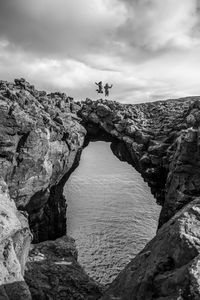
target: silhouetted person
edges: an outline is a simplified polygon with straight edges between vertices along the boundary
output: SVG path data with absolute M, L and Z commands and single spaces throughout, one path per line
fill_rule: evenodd
M 105 92 L 105 96 L 109 96 L 109 89 L 111 89 L 113 85 L 111 85 L 109 86 L 107 82 L 106 85 L 104 87 Z
M 98 83 L 95 82 L 95 83 L 98 87 L 97 91 L 96 89 L 97 93 L 103 93 L 103 90 L 102 81 L 101 81 Z

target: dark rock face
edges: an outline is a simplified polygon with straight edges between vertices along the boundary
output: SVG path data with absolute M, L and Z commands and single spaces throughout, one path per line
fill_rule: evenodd
M 29 203 L 26 207 L 26 209 L 30 215 L 30 226 L 34 233 L 34 240 L 35 242 L 39 241 L 48 240 L 48 239 L 53 240 L 57 238 L 66 234 L 66 215 L 67 203 L 64 195 L 63 194 L 63 188 L 66 182 L 71 174 L 78 165 L 80 158 L 81 150 L 74 153 L 73 162 L 69 164 L 70 169 L 61 179 L 57 185 L 52 186 L 49 193 L 45 193 L 46 197 L 45 205 L 43 209 L 43 214 L 40 218 L 38 223 L 38 212 L 32 209 L 34 200 L 42 203 L 43 196 L 43 192 L 36 193 L 30 200 L 30 206 Z
M 84 273 L 84 271 L 77 262 L 77 252 L 74 244 L 74 240 L 65 236 L 54 241 L 48 241 L 40 243 L 34 246 L 30 252 L 25 275 L 25 279 L 30 289 L 33 300 L 44 300 L 49 299 L 58 300 L 63 299 L 68 300 L 72 299 L 79 300 L 83 299 L 94 300 L 99 298 L 102 294 L 97 284 Z
M 14 300 L 18 299 L 23 300 L 32 300 L 31 294 L 27 285 L 24 281 L 18 281 L 11 283 L 0 286 L 0 299 L 3 300 Z
M 66 234 L 66 201 L 63 195 L 64 184 L 79 162 L 82 149 L 92 140 L 101 140 L 110 141 L 112 151 L 119 159 L 127 162 L 137 169 L 148 184 L 158 204 L 162 206 L 157 235 L 145 248 L 119 275 L 101 299 L 144 299 L 171 300 L 200 299 L 199 225 L 200 199 L 200 137 L 200 97 L 187 98 L 134 105 L 125 105 L 112 101 L 99 100 L 94 102 L 89 99 L 82 103 L 74 103 L 72 99 L 61 93 L 47 93 L 36 89 L 23 79 L 19 79 L 12 83 L 0 81 L 0 164 L 1 168 L 0 197 L 0 298 L 12 300 L 15 293 L 18 299 L 31 299 L 29 290 L 23 278 L 24 270 L 31 239 L 26 215 L 28 211 L 30 228 L 33 234 L 34 243 L 41 242 L 31 251 L 26 273 L 26 279 L 34 299 L 96 299 L 102 295 L 99 288 L 84 272 L 77 262 L 73 242 L 66 237 L 58 238 Z

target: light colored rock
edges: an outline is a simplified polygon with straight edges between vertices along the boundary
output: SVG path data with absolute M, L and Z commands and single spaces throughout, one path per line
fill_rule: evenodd
M 188 115 L 186 119 L 187 123 L 188 124 L 192 126 L 194 126 L 196 122 L 196 120 L 194 116 L 195 115 L 189 114 L 191 115 Z
M 18 211 L 14 202 L 9 195 L 7 185 L 1 178 L 0 183 L 0 299 L 4 299 L 8 300 L 13 299 L 18 295 L 18 300 L 32 299 L 28 288 L 23 278 L 25 266 L 29 250 L 31 239 L 31 234 L 29 229 L 27 217 Z
M 128 135 L 132 137 L 134 137 L 135 133 L 136 133 L 137 129 L 134 125 L 128 125 L 125 130 Z

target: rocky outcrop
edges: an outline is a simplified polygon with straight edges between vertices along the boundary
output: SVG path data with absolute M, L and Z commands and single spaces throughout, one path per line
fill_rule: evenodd
M 72 170 L 75 166 L 84 141 L 85 129 L 79 124 L 79 120 L 76 114 L 76 106 L 65 94 L 57 93 L 48 94 L 38 91 L 23 79 L 19 80 L 15 80 L 15 83 L 0 82 L 0 99 L 1 103 L 0 110 L 0 161 L 3 178 L 7 184 L 11 198 L 15 201 L 17 208 L 27 211 L 30 217 L 30 226 L 33 233 L 34 242 L 50 239 L 54 239 L 66 233 L 66 202 L 63 196 L 62 190 L 66 180 Z
M 33 248 L 30 252 L 25 275 L 25 279 L 30 289 L 33 300 L 44 300 L 49 299 L 58 300 L 63 299 L 67 300 L 74 299 L 80 300 L 83 299 L 93 300 L 98 299 L 102 294 L 100 289 L 94 281 L 87 276 L 82 268 L 77 262 L 77 257 L 78 255 L 74 244 L 74 240 L 65 236 L 54 241 L 46 241 L 33 246 Z
M 47 94 L 37 90 L 22 78 L 14 83 L 0 81 L 0 157 L 2 194 L 0 212 L 0 250 L 1 254 L 0 259 L 1 268 L 0 275 L 0 299 L 11 300 L 26 300 L 31 299 L 30 292 L 23 278 L 25 264 L 31 240 L 29 227 L 25 217 L 28 211 L 30 228 L 32 232 L 34 243 L 45 240 L 58 238 L 66 233 L 66 201 L 63 195 L 63 186 L 73 170 L 77 166 L 82 148 L 86 131 L 79 123 L 79 119 L 76 114 L 77 106 L 73 101 L 64 94 L 59 93 Z M 74 260 L 75 277 L 81 280 L 82 276 L 88 284 L 89 280 L 87 276 Z M 60 269 L 54 269 L 49 262 L 48 268 L 51 275 L 57 271 L 60 275 Z M 36 282 L 38 273 L 32 274 L 32 278 Z M 77 295 L 81 296 L 82 291 Z
M 200 167 L 200 129 L 200 97 L 187 98 L 133 105 L 101 100 L 95 101 L 88 100 L 78 104 L 62 93 L 47 93 L 36 89 L 22 78 L 12 83 L 0 81 L 0 155 L 1 174 L 0 213 L 0 262 L 1 266 L 0 279 L 0 299 L 30 299 L 30 293 L 23 278 L 24 268 L 31 239 L 29 228 L 27 224 L 26 212 L 29 216 L 29 223 L 33 236 L 33 242 L 38 243 L 30 253 L 26 274 L 26 279 L 34 299 L 96 299 L 102 295 L 100 289 L 84 272 L 77 262 L 73 241 L 64 236 L 66 232 L 66 200 L 63 195 L 63 188 L 69 176 L 78 165 L 82 149 L 92 140 L 101 140 L 110 141 L 113 153 L 121 160 L 126 161 L 139 171 L 141 175 L 148 184 L 158 204 L 162 206 L 157 235 L 145 248 L 119 275 L 101 299 L 180 299 L 200 299 L 199 267 L 200 241 L 198 231 L 199 225 Z

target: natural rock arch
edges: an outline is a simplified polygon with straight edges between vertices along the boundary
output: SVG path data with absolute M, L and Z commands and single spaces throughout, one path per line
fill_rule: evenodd
M 21 214 L 14 206 L 29 213 L 29 219 L 35 242 L 58 238 L 66 233 L 66 204 L 63 195 L 63 187 L 68 177 L 78 164 L 83 147 L 92 139 L 110 139 L 112 143 L 112 151 L 119 159 L 124 160 L 133 165 L 149 185 L 157 201 L 162 207 L 157 235 L 113 283 L 104 299 L 112 299 L 115 295 L 120 299 L 159 299 L 159 297 L 167 297 L 167 293 L 176 300 L 180 296 L 184 299 L 198 299 L 200 294 L 198 281 L 200 244 L 199 229 L 200 161 L 199 131 L 200 117 L 200 97 L 189 98 L 134 105 L 122 104 L 112 101 L 99 100 L 94 102 L 88 99 L 82 103 L 75 103 L 63 93 L 47 93 L 42 91 L 38 91 L 23 79 L 11 83 L 0 81 L 0 115 L 0 123 L 1 137 L 0 144 L 1 182 L 1 200 L 11 197 L 14 201 L 10 202 L 12 212 L 18 225 L 16 230 L 9 227 L 9 236 L 3 233 L 1 241 L 4 248 L 10 244 L 18 260 L 16 266 L 24 268 L 27 250 L 30 239 L 30 234 Z M 21 249 L 16 246 L 16 235 L 20 241 L 20 246 L 27 241 L 26 249 Z M 7 220 L 6 214 L 1 214 L 1 222 Z M 176 285 L 171 283 L 170 275 L 176 281 Z M 9 279 L 4 283 L 9 284 Z M 165 287 L 170 285 L 170 290 Z
M 109 137 L 113 141 L 111 148 L 114 154 L 120 159 L 128 162 L 138 171 L 150 187 L 152 193 L 156 199 L 157 203 L 163 206 L 159 222 L 159 227 L 164 223 L 169 220 L 180 207 L 191 200 L 183 195 L 181 199 L 173 199 L 177 198 L 178 188 L 176 195 L 172 195 L 170 188 L 170 184 L 172 184 L 172 176 L 176 177 L 178 182 L 178 173 L 176 168 L 174 168 L 173 161 L 174 157 L 184 169 L 184 163 L 181 151 L 191 152 L 191 157 L 196 159 L 195 150 L 189 143 L 188 140 L 190 135 L 191 144 L 196 142 L 195 132 L 191 127 L 192 114 L 189 112 L 195 109 L 196 104 L 190 105 L 190 99 L 185 99 L 185 101 L 181 100 L 175 100 L 135 105 L 122 105 L 118 103 L 99 100 L 95 102 L 88 100 L 85 102 L 82 108 L 78 113 L 82 118 L 84 126 L 87 130 L 88 134 L 88 139 L 92 138 L 97 140 L 102 135 Z M 185 195 L 192 192 L 186 192 L 190 187 L 185 185 Z M 178 146 L 180 142 L 183 149 Z M 176 158 L 180 155 L 180 160 Z M 177 182 L 176 187 L 179 187 Z
M 123 106 L 114 102 L 102 101 L 92 102 L 87 100 L 79 113 L 89 133 L 91 128 L 94 136 L 98 137 L 98 131 L 103 130 L 118 139 L 113 144 L 114 153 L 121 159 L 131 163 L 141 174 L 148 183 L 157 201 L 162 205 L 162 209 L 159 221 L 159 229 L 157 235 L 115 279 L 102 299 L 107 300 L 115 298 L 120 299 L 182 299 L 199 299 L 199 281 L 199 231 L 200 221 L 199 208 L 200 176 L 199 162 L 200 158 L 199 137 L 200 106 L 198 101 L 192 101 L 190 99 L 176 101 L 160 102 L 135 106 Z M 136 109 L 141 118 L 130 118 L 131 113 Z M 122 120 L 115 121 L 116 114 L 122 111 L 123 115 Z M 127 108 L 130 108 L 127 116 Z

